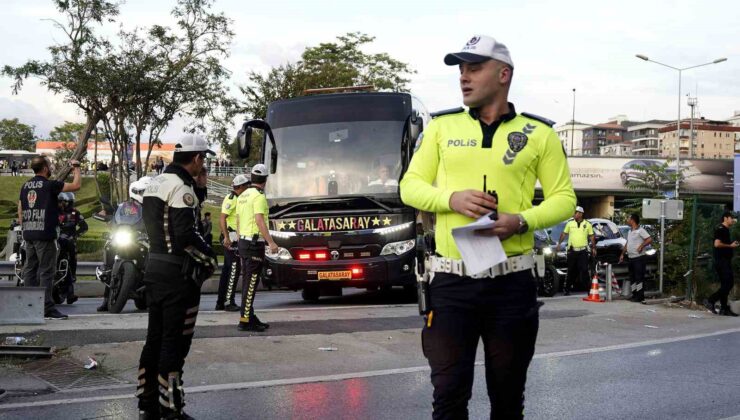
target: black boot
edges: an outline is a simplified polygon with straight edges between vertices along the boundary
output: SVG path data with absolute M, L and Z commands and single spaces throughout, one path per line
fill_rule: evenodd
M 265 323 L 260 320 L 256 315 L 252 315 L 253 320 L 259 325 L 261 325 L 265 329 L 269 329 L 270 326 L 269 323 Z
M 266 328 L 263 325 L 259 324 L 253 320 L 250 322 L 246 323 L 240 322 L 237 327 L 239 331 L 264 332 Z
M 738 314 L 733 312 L 730 308 L 729 306 L 721 309 L 720 314 L 720 315 L 736 317 L 738 316 Z
M 160 414 L 158 410 L 156 412 L 154 411 L 150 411 L 140 410 L 139 413 L 139 420 L 159 420 L 160 418 Z
M 232 302 L 230 303 L 224 307 L 224 310 L 228 312 L 236 312 L 240 310 L 240 307 L 234 303 Z

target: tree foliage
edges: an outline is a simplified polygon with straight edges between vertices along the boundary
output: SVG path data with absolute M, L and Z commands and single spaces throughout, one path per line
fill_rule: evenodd
M 317 46 L 305 48 L 300 61 L 272 68 L 266 75 L 252 71 L 248 73 L 249 84 L 239 87 L 245 99 L 241 110 L 251 118 L 265 118 L 268 104 L 274 101 L 303 95 L 306 89 L 370 85 L 379 90 L 388 91 L 405 91 L 410 80 L 407 77 L 416 72 L 408 65 L 391 57 L 386 53 L 371 54 L 364 52 L 362 48 L 373 42 L 376 38 L 357 32 L 338 36 L 336 42 L 322 43 Z
M 232 37 L 231 22 L 224 14 L 211 11 L 213 0 L 178 0 L 172 12 L 176 22 L 173 28 L 160 25 L 127 31 L 122 28 L 111 41 L 95 32 L 99 26 L 113 22 L 119 12 L 118 3 L 101 0 L 54 0 L 55 4 L 65 20 L 53 22 L 65 35 L 64 42 L 50 47 L 51 59 L 45 62 L 32 60 L 18 67 L 4 66 L 2 73 L 16 79 L 12 89 L 16 94 L 27 78 L 35 76 L 53 93 L 63 95 L 66 101 L 77 105 L 87 118 L 72 157 L 80 159 L 84 156 L 91 133 L 99 127 L 111 144 L 114 199 L 126 198 L 128 188 L 128 148 L 133 144 L 136 167 L 141 176 L 142 163 L 140 149 L 142 141 L 152 145 L 160 143 L 160 135 L 177 115 L 189 119 L 189 131 L 208 131 L 212 140 L 226 142 L 228 121 L 233 114 L 236 102 L 228 96 L 225 84 L 230 75 L 220 62 L 227 54 Z M 67 177 L 69 167 L 61 169 L 57 177 Z
M 16 118 L 14 119 L 4 119 L 0 120 L 0 149 L 9 150 L 18 150 L 35 151 L 35 143 L 34 126 L 29 125 L 22 123 Z

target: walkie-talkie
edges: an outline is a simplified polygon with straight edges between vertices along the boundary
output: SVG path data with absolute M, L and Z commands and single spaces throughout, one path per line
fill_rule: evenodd
M 494 190 L 488 190 L 487 187 L 487 176 L 483 174 L 483 192 L 488 194 L 495 198 L 497 203 L 498 203 L 498 196 L 496 191 Z M 498 218 L 498 213 L 496 209 L 494 209 L 488 217 L 492 220 L 497 220 Z

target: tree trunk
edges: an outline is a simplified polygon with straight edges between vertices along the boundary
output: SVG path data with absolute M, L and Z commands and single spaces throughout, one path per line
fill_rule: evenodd
M 93 131 L 98 123 L 101 119 L 97 113 L 87 113 L 85 129 L 80 132 L 76 147 L 71 157 L 71 159 L 81 160 L 85 155 L 87 151 L 87 145 Z M 68 163 L 57 169 L 56 173 L 52 175 L 52 179 L 64 181 L 71 171 L 72 167 Z

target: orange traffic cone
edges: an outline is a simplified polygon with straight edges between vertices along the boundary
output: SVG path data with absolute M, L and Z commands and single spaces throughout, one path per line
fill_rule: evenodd
M 592 279 L 591 289 L 587 298 L 583 298 L 582 301 L 595 302 L 599 302 L 597 303 L 605 302 L 605 300 L 601 298 L 599 291 L 598 275 L 596 273 Z

